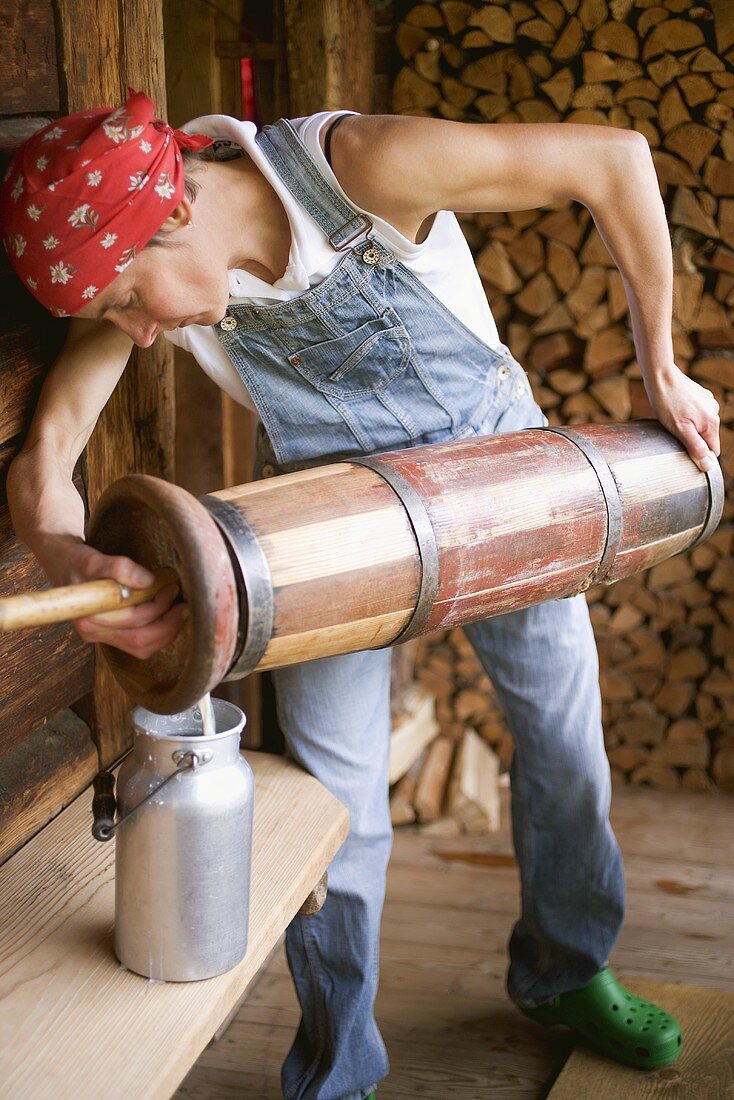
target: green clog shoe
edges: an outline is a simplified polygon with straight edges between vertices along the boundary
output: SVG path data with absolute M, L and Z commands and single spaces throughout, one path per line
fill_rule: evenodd
M 631 993 L 622 986 L 606 966 L 583 987 L 557 996 L 550 1001 L 534 1008 L 519 1007 L 526 1016 L 545 1026 L 563 1025 L 569 1028 L 586 1044 L 609 1058 L 640 1069 L 657 1069 L 669 1064 L 679 1056 L 683 1041 L 679 1024 L 673 1017 L 655 1005 Z

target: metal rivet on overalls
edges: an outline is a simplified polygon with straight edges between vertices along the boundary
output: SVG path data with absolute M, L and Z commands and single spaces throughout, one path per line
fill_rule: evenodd
M 262 467 L 261 473 L 264 478 L 267 478 L 275 475 L 276 471 L 274 466 L 270 464 L 264 464 Z
M 296 366 L 300 365 L 301 361 L 301 357 L 296 354 L 289 357 L 289 361 L 292 365 Z
M 228 332 L 233 331 L 237 326 L 237 322 L 236 318 L 230 315 L 227 315 L 219 322 L 221 329 Z
M 373 246 L 366 248 L 362 254 L 362 258 L 365 263 L 371 266 L 375 266 L 379 262 L 381 255 L 380 250 Z
M 505 378 L 509 376 L 510 372 L 510 368 L 503 365 L 498 370 L 498 376 L 501 378 Z

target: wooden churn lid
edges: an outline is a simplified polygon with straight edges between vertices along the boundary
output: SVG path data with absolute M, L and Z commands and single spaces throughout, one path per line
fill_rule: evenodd
M 221 533 L 206 509 L 186 490 L 148 475 L 130 475 L 115 482 L 104 491 L 93 513 L 88 532 L 88 543 L 106 554 L 125 555 L 151 570 L 172 567 L 179 576 L 182 596 L 189 605 L 190 615 L 173 643 L 147 659 L 139 659 L 107 645 L 100 647 L 116 679 L 136 702 L 157 713 L 172 713 L 189 707 L 224 678 L 234 659 L 239 623 L 238 589 L 230 556 Z

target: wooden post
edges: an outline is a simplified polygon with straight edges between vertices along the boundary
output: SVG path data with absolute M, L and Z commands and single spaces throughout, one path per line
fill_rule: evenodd
M 374 5 L 368 0 L 285 0 L 285 19 L 291 115 L 301 116 L 327 109 L 346 108 L 369 114 L 373 110 L 375 55 Z
M 126 98 L 128 86 L 147 93 L 165 118 L 166 106 L 163 59 L 163 31 L 161 1 L 127 0 L 58 0 L 58 46 L 63 109 L 68 113 L 99 106 L 117 106 Z M 171 479 L 173 475 L 173 427 L 172 354 L 166 342 L 160 338 L 152 348 L 135 352 L 121 381 L 101 417 L 85 453 L 84 476 L 90 509 L 108 483 L 130 472 L 145 472 Z M 94 729 L 103 767 L 118 758 L 131 741 L 127 716 L 131 702 L 113 680 L 102 660 L 97 658 L 94 690 L 83 709 Z
M 163 15 L 166 50 L 166 85 L 169 121 L 176 127 L 198 116 L 217 112 L 241 118 L 239 59 L 217 45 L 237 39 L 242 18 L 243 0 L 222 0 L 217 10 L 194 0 L 163 0 Z M 174 352 L 176 384 L 176 467 L 178 484 L 197 494 L 248 482 L 252 477 L 257 417 L 217 388 L 186 351 L 177 348 Z M 248 717 L 242 743 L 251 749 L 261 745 L 261 690 L 259 673 L 235 684 L 225 685 L 219 693 L 241 707 Z
M 248 45 L 239 41 L 239 23 L 254 22 L 261 33 L 268 25 L 271 42 L 254 51 L 258 68 L 258 101 L 262 123 L 274 121 L 283 114 L 295 116 L 341 106 L 363 111 L 372 110 L 374 74 L 374 13 L 369 0 L 285 3 L 285 34 L 288 65 L 288 103 L 284 98 L 281 57 L 283 33 L 280 4 L 269 18 L 259 3 L 243 8 L 242 0 L 223 0 L 217 11 L 194 0 L 163 0 L 169 121 L 176 126 L 198 115 L 223 112 L 239 117 L 239 60 Z M 186 353 L 176 351 L 176 406 L 181 428 L 178 435 L 179 483 L 195 492 L 249 482 L 254 454 L 256 418 L 223 393 L 217 401 L 212 384 L 203 378 Z M 243 707 L 248 717 L 244 743 L 253 748 L 261 744 L 261 677 L 256 674 L 226 688 L 224 694 Z M 185 444 L 188 417 L 195 417 L 200 437 L 202 409 L 206 420 L 207 445 L 191 448 Z M 266 53 L 273 70 L 270 81 L 263 80 Z

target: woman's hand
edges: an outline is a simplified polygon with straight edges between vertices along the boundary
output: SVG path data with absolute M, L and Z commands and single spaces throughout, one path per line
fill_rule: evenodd
M 74 626 L 83 640 L 93 643 L 105 643 L 140 659 L 145 659 L 172 642 L 188 614 L 188 606 L 183 603 L 173 604 L 179 588 L 176 584 L 165 586 L 150 603 L 75 620 Z M 155 579 L 151 572 L 126 557 L 104 555 L 73 536 L 54 536 L 45 540 L 43 546 L 35 548 L 37 555 L 52 585 L 64 585 L 110 578 L 127 587 L 137 589 L 148 587 Z
M 654 413 L 663 425 L 684 444 L 691 457 L 702 470 L 711 469 L 715 460 L 712 456 L 720 455 L 719 426 L 719 405 L 712 393 L 687 376 L 678 367 L 671 371 L 649 377 L 646 383 L 646 391 Z

